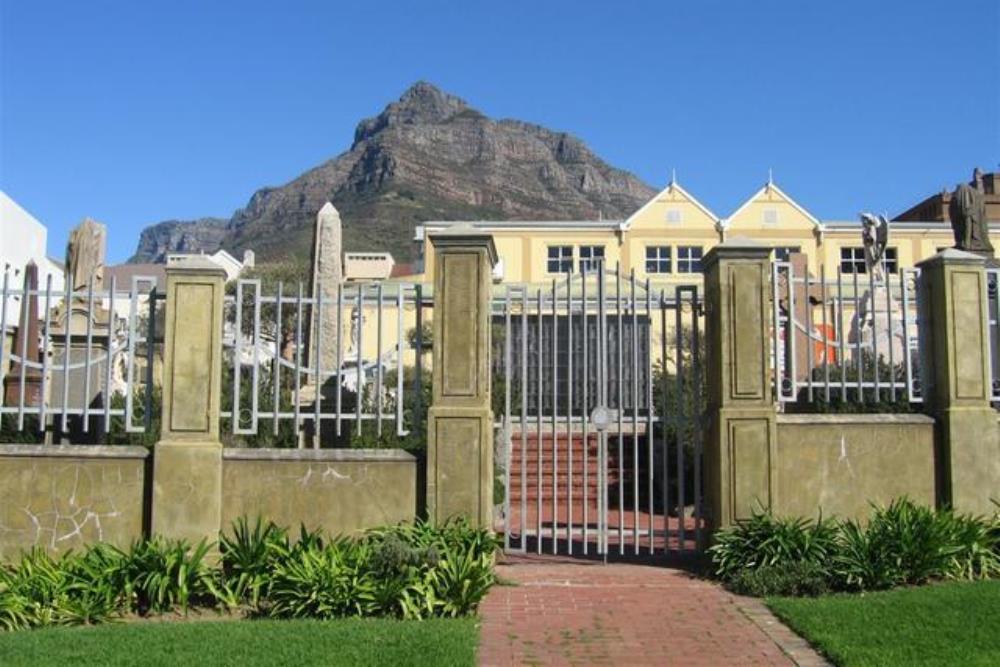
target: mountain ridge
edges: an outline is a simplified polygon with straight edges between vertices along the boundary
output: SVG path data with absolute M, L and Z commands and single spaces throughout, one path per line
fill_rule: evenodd
M 168 220 L 143 229 L 132 262 L 162 261 L 168 252 L 213 252 L 222 247 L 239 257 L 243 250 L 253 249 L 259 261 L 308 256 L 316 213 L 325 201 L 333 201 L 344 221 L 344 250 L 391 251 L 398 262 L 414 259 L 413 228 L 429 220 L 490 219 L 539 221 L 569 219 L 625 218 L 656 192 L 631 173 L 606 163 L 576 136 L 517 119 L 491 119 L 459 97 L 443 91 L 428 82 L 419 81 L 374 116 L 359 120 L 349 149 L 309 169 L 283 185 L 261 187 L 229 219 L 203 218 L 193 221 Z

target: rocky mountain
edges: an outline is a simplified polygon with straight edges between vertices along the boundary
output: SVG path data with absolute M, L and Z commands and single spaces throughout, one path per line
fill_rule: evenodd
M 424 82 L 418 82 L 376 116 L 359 122 L 350 149 L 280 187 L 264 187 L 253 194 L 247 205 L 226 222 L 216 218 L 160 223 L 143 230 L 133 262 L 154 261 L 174 250 L 213 252 L 221 246 L 239 257 L 244 249 L 254 249 L 259 261 L 309 255 L 316 212 L 328 199 L 339 209 L 344 223 L 344 250 L 376 250 L 392 252 L 397 261 L 410 261 L 415 254 L 414 227 L 424 221 L 471 219 L 534 220 L 625 218 L 655 193 L 634 175 L 606 164 L 574 136 L 517 120 L 492 120 L 460 99 Z

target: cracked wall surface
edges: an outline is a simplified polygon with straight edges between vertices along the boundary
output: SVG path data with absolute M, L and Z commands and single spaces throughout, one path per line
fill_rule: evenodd
M 81 458 L 33 456 L 11 456 L 0 453 L 0 559 L 13 559 L 23 550 L 39 545 L 53 553 L 60 553 L 98 541 L 104 541 L 123 547 L 142 535 L 143 519 L 144 460 L 140 458 Z
M 259 516 L 296 531 L 301 523 L 311 529 L 320 528 L 332 534 L 349 533 L 373 527 L 413 520 L 416 510 L 416 465 L 414 461 L 313 461 L 229 460 L 223 462 L 222 526 L 225 530 L 240 516 L 251 518 Z

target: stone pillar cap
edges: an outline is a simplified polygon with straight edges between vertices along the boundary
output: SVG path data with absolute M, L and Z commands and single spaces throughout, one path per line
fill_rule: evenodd
M 166 266 L 166 272 L 179 271 L 189 272 L 193 271 L 202 272 L 210 272 L 219 273 L 225 275 L 225 270 L 218 264 L 207 257 L 201 255 L 197 256 L 186 257 Z
M 772 250 L 771 246 L 765 245 L 755 240 L 744 237 L 731 237 L 725 241 L 712 247 L 705 255 L 702 261 L 703 268 L 707 269 L 713 265 L 723 256 L 728 259 L 763 259 L 768 257 Z
M 965 251 L 954 248 L 947 248 L 928 258 L 917 263 L 916 267 L 932 266 L 942 264 L 986 265 L 987 258 L 979 254 Z
M 496 266 L 499 259 L 492 234 L 486 233 L 478 230 L 468 222 L 451 226 L 443 230 L 428 234 L 433 246 L 437 248 L 444 247 L 454 247 L 485 246 L 491 266 Z

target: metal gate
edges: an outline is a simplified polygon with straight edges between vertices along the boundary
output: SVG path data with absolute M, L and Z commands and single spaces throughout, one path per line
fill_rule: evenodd
M 703 538 L 701 413 L 703 404 L 703 320 L 697 285 L 657 286 L 599 265 L 551 282 L 551 286 L 511 285 L 493 302 L 493 406 L 497 421 L 497 473 L 503 482 L 502 527 L 507 551 L 592 556 L 645 555 L 699 549 Z

